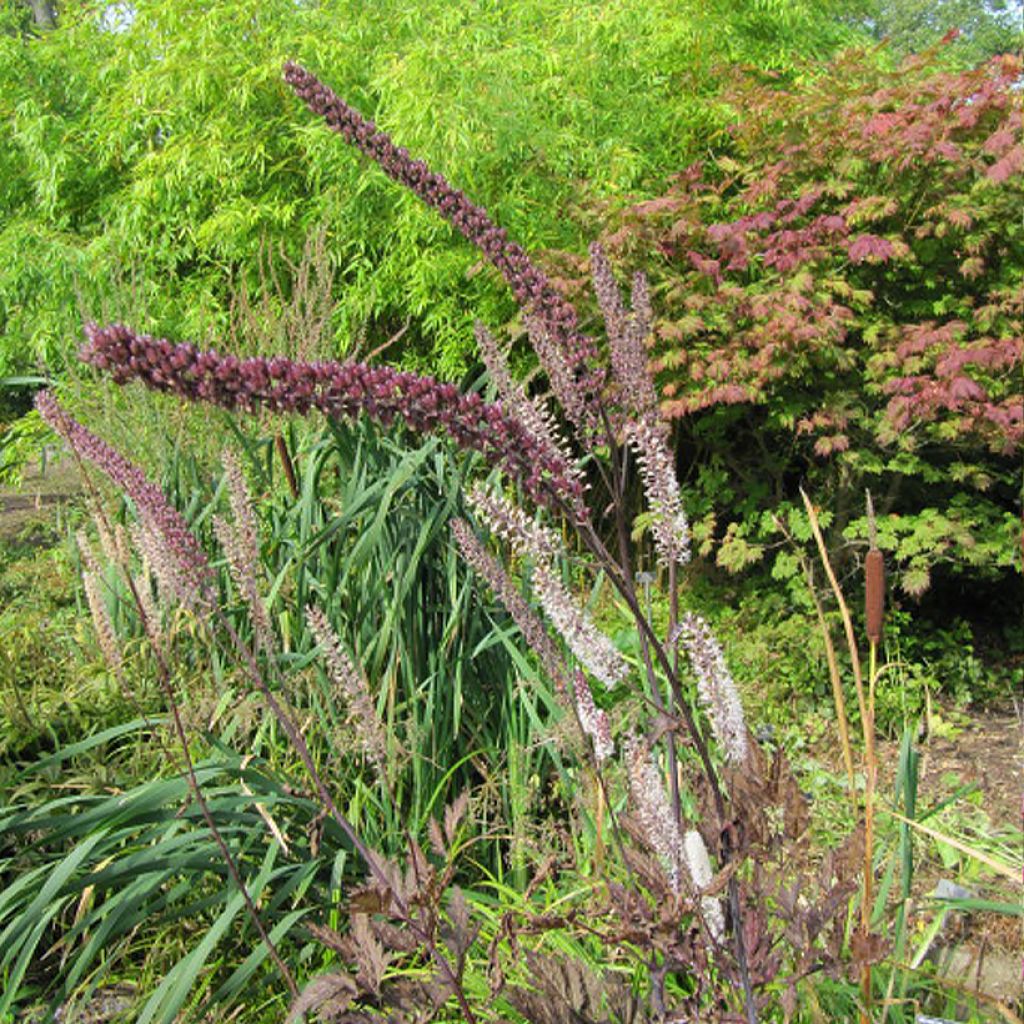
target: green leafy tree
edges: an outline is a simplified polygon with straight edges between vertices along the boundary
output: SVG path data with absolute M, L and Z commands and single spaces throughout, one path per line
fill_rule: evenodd
M 946 52 L 949 59 L 961 66 L 973 66 L 990 57 L 1012 52 L 1019 52 L 1024 36 L 1024 10 L 1018 0 L 884 0 L 878 0 L 869 13 L 867 25 L 874 36 L 886 40 L 894 53 L 901 56 L 922 52 L 933 46 L 949 33 L 957 33 L 954 43 Z
M 297 58 L 325 71 L 346 96 L 425 159 L 463 183 L 529 247 L 580 247 L 577 208 L 584 199 L 653 189 L 665 169 L 689 158 L 721 121 L 713 68 L 726 61 L 788 71 L 798 58 L 827 54 L 856 35 L 833 16 L 838 5 L 798 2 L 642 2 L 566 4 L 545 0 L 496 5 L 477 0 L 310 4 L 279 0 L 225 0 L 209 8 L 176 0 L 133 3 L 130 18 L 117 4 L 60 4 L 53 31 L 25 32 L 29 7 L 19 0 L 0 9 L 0 374 L 61 366 L 83 316 L 142 315 L 150 328 L 201 338 L 224 329 L 233 282 L 257 283 L 261 245 L 296 259 L 308 234 L 325 226 L 338 280 L 337 340 L 368 333 L 375 347 L 407 325 L 399 356 L 451 375 L 464 370 L 474 314 L 500 323 L 514 308 L 489 273 L 476 274 L 475 257 L 411 199 L 393 202 L 379 175 L 285 116 L 279 69 L 285 58 Z

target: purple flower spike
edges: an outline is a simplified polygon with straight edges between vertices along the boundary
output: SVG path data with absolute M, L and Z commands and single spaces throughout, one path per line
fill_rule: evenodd
M 306 413 L 315 408 L 330 417 L 353 418 L 362 413 L 386 427 L 398 420 L 420 433 L 443 431 L 462 448 L 480 452 L 488 462 L 515 478 L 534 501 L 556 511 L 570 510 L 581 523 L 589 517 L 579 476 L 559 451 L 496 403 L 487 403 L 475 393 L 463 394 L 453 385 L 389 367 L 350 362 L 299 362 L 279 357 L 242 359 L 139 334 L 120 324 L 101 328 L 92 324 L 84 328 L 88 342 L 81 354 L 84 360 L 109 373 L 118 384 L 136 379 L 152 389 L 170 392 L 191 400 L 201 399 L 228 409 L 264 407 L 272 411 Z
M 44 420 L 65 439 L 74 452 L 100 469 L 132 499 L 145 529 L 158 539 L 172 566 L 177 595 L 188 605 L 193 606 L 205 600 L 211 573 L 207 558 L 183 517 L 170 504 L 160 488 L 148 479 L 138 467 L 68 414 L 48 390 L 36 395 L 35 404 Z
M 388 176 L 408 189 L 447 219 L 458 231 L 478 248 L 503 276 L 521 306 L 542 323 L 547 333 L 555 342 L 583 393 L 596 394 L 603 384 L 603 372 L 596 364 L 599 352 L 593 339 L 579 331 L 575 308 L 553 288 L 545 274 L 533 264 L 525 250 L 518 244 L 509 240 L 506 231 L 494 224 L 485 210 L 475 205 L 460 191 L 454 188 L 439 174 L 431 172 L 422 161 L 412 159 L 405 149 L 397 147 L 389 137 L 300 65 L 289 61 L 284 67 L 284 78 L 310 110 L 321 117 L 350 144 L 375 161 Z

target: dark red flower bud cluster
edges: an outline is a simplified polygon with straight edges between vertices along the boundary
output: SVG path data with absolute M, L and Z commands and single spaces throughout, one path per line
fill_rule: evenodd
M 346 418 L 364 414 L 386 427 L 398 420 L 418 432 L 444 431 L 462 448 L 480 452 L 489 462 L 517 480 L 533 500 L 555 510 L 568 506 L 581 522 L 588 517 L 581 484 L 562 454 L 496 403 L 487 403 L 476 393 L 461 394 L 455 385 L 385 366 L 337 361 L 305 363 L 280 357 L 243 359 L 136 333 L 124 325 L 98 326 L 92 323 L 84 328 L 88 342 L 81 354 L 84 360 L 109 373 L 118 384 L 136 380 L 151 388 L 213 403 L 228 409 L 262 407 L 273 411 L 305 414 L 314 408 L 331 417 Z
M 603 370 L 597 365 L 598 351 L 593 339 L 579 331 L 575 308 L 554 289 L 544 273 L 534 265 L 523 247 L 509 240 L 506 230 L 497 226 L 483 208 L 474 204 L 460 191 L 452 187 L 443 176 L 431 171 L 423 161 L 411 158 L 406 149 L 396 146 L 388 135 L 339 97 L 302 66 L 289 61 L 284 67 L 284 78 L 310 110 L 320 116 L 349 143 L 376 162 L 386 174 L 440 213 L 468 240 L 477 246 L 502 275 L 521 306 L 542 323 L 550 338 L 558 345 L 566 362 L 583 391 L 595 395 L 603 382 Z

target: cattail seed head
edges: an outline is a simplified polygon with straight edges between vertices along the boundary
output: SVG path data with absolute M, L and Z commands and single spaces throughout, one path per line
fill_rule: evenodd
M 865 562 L 865 614 L 867 635 L 870 643 L 876 645 L 881 642 L 884 614 L 885 572 L 884 557 L 877 544 L 877 522 L 871 494 L 868 490 L 866 496 L 866 508 L 868 529 L 869 549 Z
M 866 631 L 870 644 L 880 644 L 883 629 L 885 584 L 885 570 L 884 557 L 880 549 L 873 547 L 868 551 L 865 561 L 865 607 Z

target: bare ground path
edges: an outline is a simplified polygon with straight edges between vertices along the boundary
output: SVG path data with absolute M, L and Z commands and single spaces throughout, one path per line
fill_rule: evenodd
M 57 511 L 83 494 L 82 479 L 77 465 L 73 459 L 65 457 L 57 460 L 50 460 L 43 471 L 38 463 L 29 466 L 20 487 L 15 488 L 8 486 L 0 487 L 0 542 L 10 542 L 31 533 L 34 526 L 48 533 L 52 529 Z

